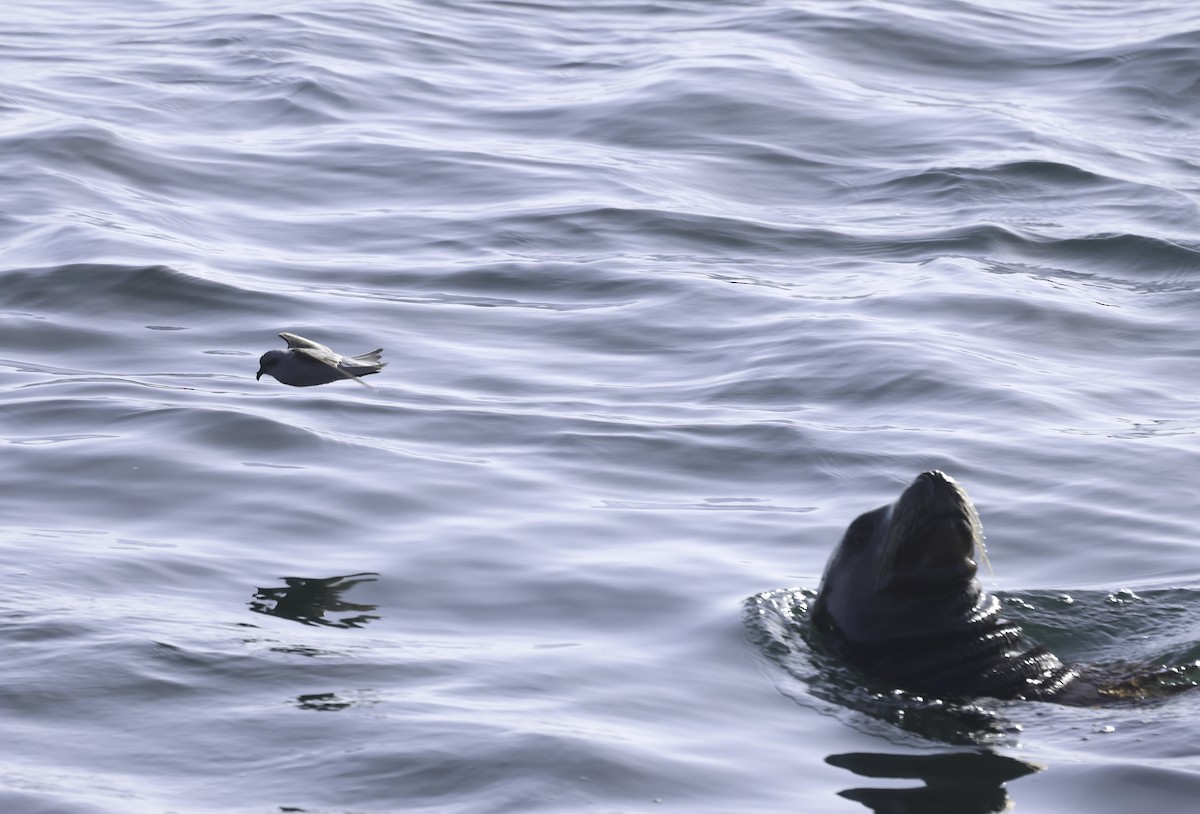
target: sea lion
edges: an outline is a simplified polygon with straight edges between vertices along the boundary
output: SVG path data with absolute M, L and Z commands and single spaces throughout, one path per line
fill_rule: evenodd
M 1073 705 L 1100 702 L 1105 692 L 1049 651 L 1026 642 L 1020 626 L 1001 618 L 1000 600 L 986 592 L 976 578 L 975 552 L 983 549 L 982 525 L 973 503 L 956 481 L 938 470 L 920 474 L 894 503 L 865 513 L 852 522 L 828 563 L 809 615 L 826 650 L 876 680 L 919 694 L 943 698 L 987 696 L 1003 699 L 1050 700 Z

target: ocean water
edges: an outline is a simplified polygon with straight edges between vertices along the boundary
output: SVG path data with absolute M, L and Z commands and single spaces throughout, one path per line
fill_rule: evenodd
M 0 810 L 17 814 L 195 812 L 734 812 L 991 811 L 1192 812 L 1200 795 L 1200 694 L 1094 710 L 1024 702 L 992 705 L 994 727 L 915 727 L 857 706 L 770 614 L 771 601 L 816 586 L 830 550 L 855 515 L 895 498 L 914 474 L 936 466 L 957 477 L 977 501 L 989 539 L 988 587 L 1007 594 L 1040 636 L 1068 658 L 1140 661 L 1198 659 L 1200 412 L 1200 11 L 1194 3 L 719 0 L 428 0 L 238 2 L 37 0 L 0 10 L 0 611 Z M 369 382 L 296 389 L 253 374 L 286 330 L 355 354 L 382 345 L 389 366 Z

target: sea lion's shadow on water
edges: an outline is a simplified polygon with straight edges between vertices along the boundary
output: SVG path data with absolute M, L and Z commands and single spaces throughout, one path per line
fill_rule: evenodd
M 1036 765 L 992 752 L 993 747 L 1016 746 L 1023 724 L 1012 720 L 1015 711 L 1045 707 L 1045 702 L 1007 701 L 986 698 L 957 702 L 925 698 L 872 682 L 825 653 L 807 616 L 815 590 L 795 588 L 764 592 L 746 599 L 744 618 L 754 644 L 785 673 L 778 684 L 780 692 L 803 705 L 896 745 L 930 747 L 930 741 L 958 748 L 935 754 L 856 753 L 827 756 L 826 762 L 865 777 L 914 779 L 926 783 L 922 788 L 858 788 L 839 793 L 876 811 L 988 814 L 1005 810 L 1010 802 L 1003 783 L 1042 770 Z M 1200 590 L 1162 589 L 1139 592 L 1030 593 L 1010 594 L 995 592 L 1005 607 L 1005 615 L 1022 625 L 1034 640 L 1057 651 L 1068 660 L 1092 664 L 1084 670 L 1118 674 L 1151 661 L 1191 665 L 1175 675 L 1188 687 L 1200 683 L 1200 646 L 1195 641 L 1194 620 L 1200 616 Z M 1146 713 L 1147 707 L 1168 704 L 1175 693 L 1167 692 L 1160 697 L 1117 699 L 1116 703 Z

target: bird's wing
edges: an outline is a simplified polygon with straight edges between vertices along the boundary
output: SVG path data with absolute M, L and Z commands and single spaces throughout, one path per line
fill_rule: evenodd
M 327 348 L 316 343 L 312 344 L 317 344 L 317 348 L 298 347 L 292 346 L 296 356 L 327 366 L 345 378 L 353 380 L 374 391 L 374 387 L 357 376 L 345 370 L 339 366 L 340 357 Z
M 332 354 L 329 348 L 321 344 L 316 342 L 292 333 L 284 332 L 278 335 L 287 342 L 289 348 L 294 349 L 305 349 L 321 351 Z

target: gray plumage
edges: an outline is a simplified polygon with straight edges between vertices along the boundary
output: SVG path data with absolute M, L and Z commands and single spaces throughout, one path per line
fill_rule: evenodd
M 300 387 L 319 385 L 349 378 L 370 388 L 360 377 L 378 372 L 387 364 L 379 360 L 382 348 L 356 356 L 344 356 L 319 343 L 291 333 L 284 332 L 278 335 L 289 344 L 286 350 L 271 350 L 262 355 L 256 380 L 266 373 L 284 384 Z

